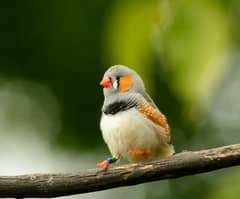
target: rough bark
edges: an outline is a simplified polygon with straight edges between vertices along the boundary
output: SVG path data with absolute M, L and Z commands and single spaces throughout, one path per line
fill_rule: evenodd
M 65 196 L 67 195 L 84 193 L 124 186 L 134 185 L 147 182 L 180 177 L 206 172 L 238 165 L 240 165 L 240 144 L 236 144 L 217 148 L 193 152 L 189 151 L 179 153 L 170 157 L 154 161 L 135 164 L 129 164 L 112 167 L 106 171 L 104 171 L 97 169 L 85 170 L 73 173 L 63 173 L 37 174 L 13 176 L 0 176 L 0 197 L 48 197 Z

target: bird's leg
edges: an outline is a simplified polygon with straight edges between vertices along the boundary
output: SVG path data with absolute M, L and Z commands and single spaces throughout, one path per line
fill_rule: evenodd
M 118 154 L 112 157 L 110 157 L 103 161 L 99 163 L 97 163 L 97 166 L 104 169 L 105 170 L 107 170 L 110 164 L 114 163 L 118 160 L 120 159 L 120 155 Z
M 126 152 L 130 155 L 135 156 L 147 156 L 151 154 L 151 151 L 147 149 L 143 149 L 139 150 L 128 150 L 128 152 Z

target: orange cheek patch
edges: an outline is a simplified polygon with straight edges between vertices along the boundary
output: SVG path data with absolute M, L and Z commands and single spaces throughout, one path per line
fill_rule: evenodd
M 118 89 L 121 93 L 122 92 L 129 90 L 132 86 L 133 80 L 132 76 L 123 76 L 125 77 L 120 77 L 119 82 L 119 87 Z

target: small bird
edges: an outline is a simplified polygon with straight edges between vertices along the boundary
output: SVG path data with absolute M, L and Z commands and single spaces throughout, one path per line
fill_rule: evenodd
M 147 93 L 143 82 L 139 75 L 134 70 L 122 65 L 116 65 L 110 67 L 105 73 L 103 78 L 100 84 L 103 88 L 104 96 L 104 102 L 102 108 L 102 115 L 100 123 L 100 127 L 102 132 L 103 138 L 109 149 L 113 157 L 108 158 L 102 162 L 96 164 L 97 166 L 106 170 L 110 164 L 115 162 L 122 157 L 126 158 L 129 162 L 137 162 L 169 156 L 174 153 L 174 148 L 171 142 L 170 129 L 166 118 L 159 110 L 151 98 Z

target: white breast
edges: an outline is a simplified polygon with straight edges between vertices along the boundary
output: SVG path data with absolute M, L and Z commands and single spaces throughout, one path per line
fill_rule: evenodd
M 146 149 L 154 151 L 159 151 L 159 148 L 164 147 L 165 144 L 159 139 L 160 135 L 164 130 L 160 127 L 156 125 L 149 120 L 141 113 L 137 109 L 133 108 L 126 111 L 120 112 L 114 115 L 103 115 L 100 125 L 102 131 L 103 137 L 109 148 L 113 156 L 119 154 L 126 157 L 130 160 L 133 159 L 127 155 L 127 150 L 137 150 Z

